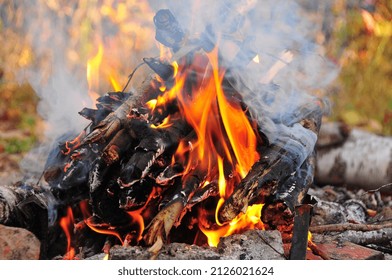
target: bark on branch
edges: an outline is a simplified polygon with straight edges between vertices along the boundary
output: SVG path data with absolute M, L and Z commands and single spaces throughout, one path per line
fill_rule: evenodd
M 354 224 L 350 223 L 340 224 L 332 224 L 315 226 L 311 226 L 309 229 L 310 232 L 315 233 L 336 232 L 343 232 L 348 230 L 361 231 L 371 231 L 383 229 L 388 228 L 392 228 L 392 222 L 386 222 L 388 223 L 378 224 Z

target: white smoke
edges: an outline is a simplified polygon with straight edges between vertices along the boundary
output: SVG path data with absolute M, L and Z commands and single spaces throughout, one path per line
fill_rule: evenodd
M 316 44 L 311 35 L 315 28 L 315 23 L 308 20 L 307 16 L 295 0 L 242 0 L 238 1 L 230 0 L 212 1 L 202 0 L 194 1 L 190 6 L 188 1 L 160 1 L 157 8 L 168 8 L 190 36 L 202 33 L 208 28 L 213 31 L 210 39 L 219 41 L 219 51 L 222 62 L 230 69 L 231 81 L 236 89 L 241 93 L 245 101 L 255 113 L 262 130 L 267 136 L 270 142 L 282 146 L 300 156 L 300 164 L 313 149 L 317 138 L 315 134 L 298 124 L 310 111 L 317 109 L 318 94 L 335 79 L 338 73 L 338 67 L 325 58 L 324 50 L 321 46 Z M 324 106 L 329 102 L 323 100 Z M 328 111 L 327 106 L 323 110 Z
M 197 37 L 205 31 L 207 26 L 212 30 L 214 39 L 219 40 L 219 49 L 223 62 L 230 68 L 235 86 L 244 97 L 245 101 L 256 113 L 261 127 L 271 141 L 283 145 L 290 139 L 307 138 L 306 153 L 313 148 L 315 137 L 294 124 L 300 119 L 297 112 L 299 108 L 313 102 L 316 92 L 331 83 L 337 75 L 337 68 L 325 58 L 323 48 L 316 44 L 309 35 L 314 28 L 314 23 L 308 20 L 295 0 L 255 0 L 183 1 L 179 0 L 163 1 L 150 0 L 151 7 L 155 12 L 163 8 L 169 9 L 189 36 Z M 25 24 L 26 33 L 31 39 L 36 57 L 47 57 L 50 65 L 50 75 L 46 76 L 39 67 L 27 72 L 27 77 L 40 98 L 38 111 L 48 124 L 48 128 L 45 132 L 48 142 L 52 142 L 65 133 L 81 131 L 87 122 L 77 113 L 84 107 L 92 107 L 88 92 L 85 74 L 77 71 L 69 66 L 67 53 L 70 47 L 69 18 L 75 15 L 65 10 L 63 14 L 53 10 L 44 0 L 25 1 L 28 20 Z M 131 52 L 130 45 L 115 46 Z M 111 33 L 110 27 L 106 32 Z M 154 37 L 153 33 L 148 35 Z

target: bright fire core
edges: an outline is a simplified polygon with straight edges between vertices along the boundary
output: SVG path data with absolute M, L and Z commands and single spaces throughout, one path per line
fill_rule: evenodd
M 220 199 L 215 210 L 215 217 L 225 199 L 231 194 L 234 188 L 246 175 L 254 163 L 260 158 L 256 149 L 257 143 L 257 136 L 255 132 L 255 128 L 249 120 L 237 97 L 226 94 L 222 86 L 225 71 L 218 66 L 217 48 L 206 56 L 196 56 L 191 66 L 180 63 L 175 78 L 175 87 L 165 92 L 156 100 L 149 101 L 147 105 L 153 110 L 158 106 L 164 106 L 166 102 L 176 99 L 179 104 L 181 116 L 187 120 L 197 134 L 197 141 L 193 143 L 181 142 L 174 156 L 173 162 L 180 162 L 185 168 L 184 175 L 197 170 L 205 175 L 205 182 L 218 182 Z M 211 224 L 211 221 L 206 223 L 208 211 L 199 211 L 199 228 L 207 237 L 209 246 L 217 246 L 220 237 L 229 235 L 246 229 L 263 228 L 260 218 L 260 214 L 262 205 L 255 205 L 227 225 L 221 225 L 216 217 L 214 228 L 206 228 L 202 225 Z M 191 89 L 185 88 L 186 81 L 191 73 L 196 81 Z

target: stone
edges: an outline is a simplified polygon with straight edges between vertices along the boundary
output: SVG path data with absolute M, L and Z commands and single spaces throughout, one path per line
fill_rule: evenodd
M 38 260 L 40 256 L 40 242 L 33 233 L 25 229 L 5 226 L 0 224 L 0 260 Z
M 245 260 L 280 260 L 285 259 L 284 255 L 283 244 L 280 232 L 279 231 L 249 230 L 242 234 L 235 234 L 227 237 L 221 238 L 217 248 L 218 252 L 222 254 L 220 259 Z
M 250 230 L 240 234 L 234 234 L 230 236 L 222 238 L 217 248 L 211 247 L 204 247 L 182 243 L 171 243 L 164 246 L 156 256 L 152 256 L 146 247 L 137 246 L 127 247 L 115 246 L 110 249 L 109 258 L 120 260 L 141 260 L 145 259 L 172 260 L 280 260 L 285 259 L 284 255 L 282 239 L 279 231 Z

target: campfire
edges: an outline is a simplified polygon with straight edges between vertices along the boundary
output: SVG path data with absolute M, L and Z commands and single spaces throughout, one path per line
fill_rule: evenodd
M 225 238 L 252 230 L 279 233 L 285 247 L 287 258 L 304 260 L 308 246 L 317 253 L 317 246 L 312 242 L 309 227 L 316 200 L 308 192 L 313 182 L 316 165 L 316 144 L 325 107 L 324 100 L 311 91 L 312 84 L 300 83 L 313 68 L 306 65 L 308 57 L 297 41 L 273 55 L 261 52 L 260 42 L 254 20 L 255 12 L 262 8 L 256 0 L 224 7 L 222 17 L 228 19 L 205 24 L 199 32 L 191 32 L 192 28 L 183 25 L 172 10 L 165 8 L 158 10 L 153 18 L 156 42 L 160 52 L 142 59 L 129 76 L 127 82 L 122 86 L 111 72 L 109 78 L 114 89 L 104 94 L 95 92 L 97 69 L 103 57 L 103 47 L 99 44 L 97 54 L 86 63 L 90 97 L 94 100 L 94 108 L 81 106 L 80 119 L 89 121 L 82 131 L 70 131 L 59 137 L 48 155 L 39 183 L 33 185 L 21 184 L 14 188 L 0 189 L 0 208 L 0 222 L 26 228 L 35 233 L 41 242 L 41 258 L 53 258 L 58 255 L 65 259 L 87 258 L 104 251 L 107 258 L 112 247 L 145 248 L 151 257 L 156 256 L 166 245 L 178 243 L 216 248 Z M 296 78 L 281 86 L 278 82 L 292 77 Z M 135 81 L 135 75 L 142 75 L 141 81 Z
M 309 98 L 309 102 L 294 110 L 295 114 L 285 123 L 280 124 L 295 132 L 282 132 L 282 138 L 271 141 L 265 131 L 263 106 L 248 103 L 244 97 L 251 98 L 263 93 L 251 90 L 237 78 L 238 72 L 251 62 L 258 63 L 256 54 L 251 51 L 251 39 L 236 43 L 240 48 L 233 60 L 227 61 L 221 53 L 220 44 L 226 41 L 209 26 L 200 34 L 187 34 L 169 9 L 162 9 L 157 12 L 154 18 L 156 30 L 155 38 L 161 45 L 161 56 L 145 58 L 139 66 L 148 68 L 149 72 L 139 88 L 127 92 L 127 85 L 121 90 L 110 92 L 96 99 L 96 109 L 84 108 L 79 114 L 92 122 L 78 135 L 64 141 L 50 154 L 43 176 L 57 200 L 67 209 L 59 222 L 68 239 L 68 251 L 74 250 L 71 245 L 74 231 L 85 226 L 71 226 L 78 221 L 94 232 L 115 237 L 114 243 L 150 246 L 151 252 L 158 252 L 165 243 L 177 241 L 200 245 L 217 246 L 221 237 L 251 229 L 277 229 L 283 233 L 287 242 L 291 240 L 295 209 L 302 204 L 313 178 L 314 162 L 314 147 L 321 122 L 322 102 L 316 98 Z M 282 56 L 291 57 L 291 52 L 287 50 Z M 127 83 L 132 83 L 133 71 Z

